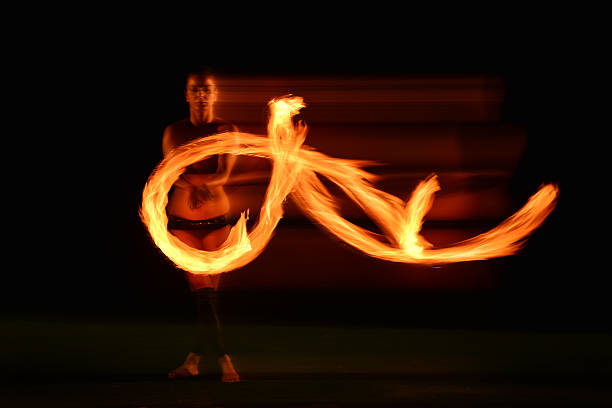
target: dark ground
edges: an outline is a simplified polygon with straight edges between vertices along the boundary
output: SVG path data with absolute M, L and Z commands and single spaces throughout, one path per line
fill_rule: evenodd
M 2 406 L 139 407 L 206 407 L 235 406 L 280 407 L 479 406 L 486 407 L 543 406 L 610 406 L 612 395 L 609 386 L 612 375 L 612 353 L 609 347 L 612 338 L 609 333 L 506 330 L 433 329 L 336 325 L 226 324 L 226 338 L 242 380 L 240 384 L 223 384 L 215 371 L 196 379 L 172 381 L 165 378 L 166 372 L 182 360 L 191 341 L 189 325 L 175 322 L 52 320 L 13 320 L 2 320 L 2 331 L 13 335 L 2 337 Z

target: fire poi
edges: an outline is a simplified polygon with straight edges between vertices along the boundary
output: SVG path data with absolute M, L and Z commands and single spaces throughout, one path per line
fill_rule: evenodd
M 369 162 L 334 158 L 303 145 L 308 127 L 301 122 L 294 124 L 292 118 L 306 105 L 300 96 L 288 96 L 269 101 L 270 113 L 267 137 L 241 132 L 228 132 L 199 139 L 175 149 L 155 169 L 145 185 L 140 216 L 156 245 L 178 267 L 194 274 L 217 274 L 240 268 L 255 259 L 265 248 L 283 214 L 283 202 L 289 195 L 308 217 L 337 237 L 366 254 L 387 261 L 430 265 L 487 259 L 511 255 L 520 250 L 528 236 L 541 225 L 554 208 L 560 190 L 553 184 L 543 185 L 522 208 L 491 230 L 451 246 L 436 248 L 420 234 L 424 217 L 432 206 L 435 192 L 441 190 L 436 175 L 431 175 L 418 185 L 407 202 L 398 197 L 375 188 L 373 184 L 377 176 L 362 169 Z M 222 246 L 217 251 L 206 251 L 195 249 L 184 243 L 168 231 L 166 210 L 168 192 L 187 166 L 216 154 L 248 155 L 270 159 L 273 163 L 270 181 L 257 223 L 248 233 L 246 225 L 248 213 L 243 212 Z M 318 178 L 316 172 L 339 186 L 379 226 L 386 239 L 343 218 L 336 207 L 333 196 Z

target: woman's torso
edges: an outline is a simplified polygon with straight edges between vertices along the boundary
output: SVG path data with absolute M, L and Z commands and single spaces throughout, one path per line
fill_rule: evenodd
M 230 209 L 230 203 L 221 184 L 210 188 L 210 197 L 202 202 L 200 206 L 193 206 L 190 202 L 193 192 L 192 188 L 183 187 L 177 182 L 170 194 L 167 209 L 168 214 L 191 220 L 201 220 L 213 218 L 228 213 Z M 199 138 L 212 135 L 233 129 L 231 124 L 221 121 L 215 121 L 199 128 L 195 126 L 187 119 L 175 123 L 169 127 L 172 147 L 177 147 Z M 191 184 L 198 185 L 204 184 L 218 173 L 219 169 L 218 165 L 219 157 L 215 155 L 187 167 L 182 177 Z

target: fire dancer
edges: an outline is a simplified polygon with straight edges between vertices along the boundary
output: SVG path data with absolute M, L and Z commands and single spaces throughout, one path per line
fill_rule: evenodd
M 229 177 L 235 162 L 235 156 L 225 154 L 211 157 L 189 166 L 173 186 L 169 194 L 167 209 L 169 232 L 191 247 L 209 251 L 216 250 L 226 239 L 230 230 L 228 214 L 230 210 L 230 203 L 223 187 Z M 197 332 L 194 346 L 187 356 L 183 364 L 169 373 L 168 378 L 181 378 L 199 375 L 199 365 L 201 356 L 207 352 L 215 353 L 222 372 L 222 382 L 239 382 L 239 377 L 225 348 L 217 308 L 218 287 L 221 275 L 197 275 L 186 272 L 186 277 L 195 300 L 197 316 Z M 218 93 L 214 77 L 210 70 L 190 72 L 186 79 L 185 99 L 189 104 L 189 117 L 169 125 L 164 131 L 162 145 L 164 156 L 168 155 L 174 148 L 199 138 L 229 131 L 237 131 L 236 126 L 216 117 L 214 108 Z

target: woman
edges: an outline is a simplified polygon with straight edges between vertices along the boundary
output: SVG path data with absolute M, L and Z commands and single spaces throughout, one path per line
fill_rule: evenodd
M 229 177 L 235 161 L 235 156 L 220 155 L 211 157 L 188 167 L 171 190 L 167 207 L 168 219 L 168 230 L 186 244 L 201 250 L 215 251 L 226 239 L 231 228 L 227 216 L 230 210 L 230 203 L 223 187 Z M 220 323 L 217 313 L 217 302 L 216 291 L 219 285 L 220 275 L 209 276 L 186 273 L 190 288 L 194 294 L 198 319 L 196 343 L 183 364 L 168 374 L 169 378 L 189 377 L 199 375 L 199 364 L 201 356 L 207 351 L 216 353 L 224 382 L 239 382 L 239 377 L 224 347 Z M 174 148 L 199 138 L 227 131 L 237 131 L 236 127 L 214 116 L 214 106 L 217 99 L 217 90 L 213 75 L 205 72 L 188 73 L 185 94 L 186 100 L 189 104 L 189 118 L 171 124 L 164 131 L 162 144 L 164 156 L 168 155 Z

